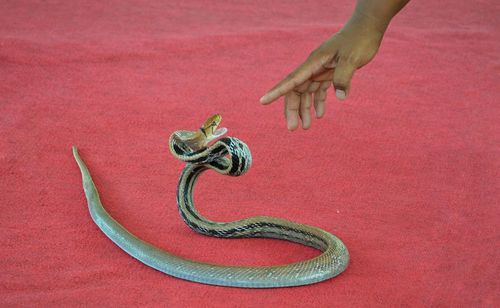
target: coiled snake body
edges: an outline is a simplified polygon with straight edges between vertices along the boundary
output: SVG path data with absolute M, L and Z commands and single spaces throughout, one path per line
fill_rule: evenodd
M 208 147 L 208 142 L 219 137 L 225 133 L 225 129 L 216 129 L 221 119 L 218 114 L 207 120 L 199 131 L 178 131 L 172 134 L 169 141 L 170 149 L 174 156 L 186 162 L 180 178 L 177 190 L 177 203 L 181 216 L 190 228 L 205 235 L 228 238 L 255 237 L 275 238 L 295 242 L 321 250 L 322 254 L 312 259 L 285 265 L 256 267 L 234 266 L 225 266 L 198 262 L 177 257 L 146 242 L 133 235 L 109 215 L 102 205 L 96 188 L 85 164 L 79 155 L 77 149 L 73 146 L 73 154 L 81 170 L 84 189 L 92 219 L 103 232 L 116 244 L 129 254 L 147 265 L 167 274 L 180 278 L 201 283 L 226 286 L 253 288 L 268 288 L 306 285 L 332 278 L 345 270 L 349 260 L 349 254 L 344 244 L 335 236 L 318 228 L 277 218 L 261 216 L 230 222 L 217 222 L 206 219 L 195 208 L 193 202 L 193 189 L 197 179 L 206 169 L 212 169 L 219 173 L 232 176 L 238 176 L 248 171 L 252 161 L 250 152 L 246 144 L 236 138 L 226 137 L 218 140 Z

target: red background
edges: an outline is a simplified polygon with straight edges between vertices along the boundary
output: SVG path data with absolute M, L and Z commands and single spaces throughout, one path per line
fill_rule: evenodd
M 179 4 L 162 1 L 0 1 L 0 304 L 5 305 L 91 305 L 146 304 L 154 306 L 384 306 L 388 305 L 499 306 L 499 180 L 500 154 L 499 57 L 500 12 L 498 1 L 413 1 L 392 23 L 377 58 L 355 75 L 350 99 L 340 103 L 330 94 L 327 115 L 308 131 L 287 132 L 280 102 L 264 108 L 257 99 L 348 19 L 355 1 L 294 2 L 290 1 L 213 1 L 183 1 Z M 270 290 L 251 290 L 208 286 L 172 278 L 143 265 L 125 254 L 101 233 L 89 218 L 78 169 L 71 155 L 71 145 L 78 144 L 110 213 L 135 235 L 180 256 L 220 264 L 271 265 L 301 260 L 318 254 L 315 250 L 285 242 L 264 239 L 220 240 L 195 234 L 182 223 L 175 206 L 175 189 L 182 164 L 169 155 L 167 141 L 172 130 L 196 128 L 207 116 L 220 111 L 231 134 L 249 143 L 255 161 L 252 170 L 242 178 L 228 178 L 210 172 L 201 179 L 195 193 L 198 206 L 207 217 L 223 221 L 257 215 L 270 215 L 319 226 L 341 237 L 351 251 L 351 264 L 342 276 L 313 286 Z

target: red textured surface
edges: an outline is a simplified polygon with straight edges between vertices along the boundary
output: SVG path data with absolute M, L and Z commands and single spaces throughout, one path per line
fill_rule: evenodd
M 282 118 L 282 103 L 263 108 L 257 101 L 265 91 L 308 55 L 311 50 L 348 20 L 354 1 L 293 2 L 285 1 L 253 1 L 249 4 L 226 1 L 182 1 L 181 5 L 159 1 L 0 1 L 0 305 L 88 305 L 215 306 L 322 306 L 499 306 L 499 225 L 500 111 L 499 101 L 500 43 L 499 4 L 495 1 L 414 1 L 393 22 L 377 58 L 355 76 L 350 100 L 341 103 L 330 97 L 327 115 L 307 132 L 288 133 Z M 71 154 L 71 145 L 78 144 L 110 213 L 136 235 L 175 254 L 198 260 L 223 264 L 269 265 L 296 261 L 316 255 L 316 251 L 291 243 L 263 239 L 223 240 L 196 235 L 182 223 L 175 205 L 175 189 L 182 164 L 168 153 L 167 139 L 172 130 L 195 127 L 216 111 L 222 113 L 230 134 L 246 141 L 253 152 L 255 166 L 242 178 L 227 178 L 210 172 L 201 179 L 195 195 L 199 209 L 212 219 L 227 220 L 256 215 L 272 215 L 318 226 L 338 235 L 350 249 L 352 261 L 346 272 L 337 278 L 311 286 L 273 290 L 250 290 L 208 286 L 175 279 L 142 265 L 120 250 L 97 229 L 88 215 L 79 172 Z

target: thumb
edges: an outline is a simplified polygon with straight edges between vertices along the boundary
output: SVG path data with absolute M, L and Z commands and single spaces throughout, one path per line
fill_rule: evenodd
M 343 100 L 347 98 L 349 92 L 351 80 L 353 76 L 356 69 L 355 67 L 346 61 L 339 62 L 335 68 L 333 80 L 333 83 L 335 90 L 336 97 L 341 100 Z

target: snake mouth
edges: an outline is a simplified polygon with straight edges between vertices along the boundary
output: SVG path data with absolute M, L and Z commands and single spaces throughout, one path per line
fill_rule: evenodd
M 213 133 L 213 138 L 210 139 L 212 140 L 218 139 L 220 138 L 228 132 L 227 128 L 223 127 L 216 129 Z
M 223 127 L 222 127 L 215 130 L 206 138 L 206 142 L 203 147 L 205 148 L 212 144 L 218 140 L 224 135 L 228 132 L 227 128 Z

